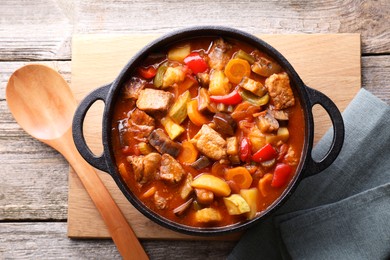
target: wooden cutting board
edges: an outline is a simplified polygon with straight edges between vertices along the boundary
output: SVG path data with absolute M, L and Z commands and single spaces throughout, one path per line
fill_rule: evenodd
M 319 90 L 330 97 L 342 112 L 361 87 L 361 65 L 360 34 L 322 34 L 320 35 L 259 35 L 259 37 L 278 49 L 291 63 L 306 84 L 311 87 Z M 72 88 L 78 102 L 82 99 L 91 91 L 107 83 L 111 83 L 133 54 L 149 42 L 158 37 L 157 35 L 74 35 L 72 43 Z M 74 238 L 110 238 L 109 234 L 97 210 L 84 189 L 77 176 L 71 168 L 69 175 L 68 236 Z M 161 227 L 146 218 L 133 207 L 120 192 L 109 174 L 98 171 L 100 176 L 126 217 L 133 227 L 138 237 L 145 239 L 193 239 L 194 237 L 176 233 Z M 86 117 L 84 125 L 84 131 L 87 142 L 92 151 L 99 155 L 102 151 L 101 134 L 102 111 L 105 104 L 99 101 L 92 106 Z M 324 134 L 331 124 L 329 118 L 322 108 L 315 106 L 313 110 L 315 119 L 315 143 Z

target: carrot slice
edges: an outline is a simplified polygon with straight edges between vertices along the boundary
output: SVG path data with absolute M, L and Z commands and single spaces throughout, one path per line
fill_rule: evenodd
M 252 183 L 253 179 L 249 172 L 246 168 L 242 167 L 237 167 L 230 169 L 226 170 L 225 174 L 225 178 L 228 180 L 232 180 L 242 189 L 246 189 L 250 187 Z
M 212 165 L 211 169 L 211 173 L 216 176 L 224 176 L 224 174 L 226 170 L 227 166 L 226 164 L 222 164 L 218 162 L 216 162 Z
M 246 60 L 240 59 L 231 59 L 227 64 L 224 71 L 225 74 L 231 83 L 237 84 L 240 83 L 244 76 L 245 77 L 249 77 L 251 72 L 250 64 Z
M 153 196 L 156 191 L 156 187 L 154 186 L 153 186 L 150 188 L 142 194 L 143 199 L 144 198 L 148 198 L 152 196 Z
M 178 88 L 177 86 L 178 94 L 179 96 L 187 90 L 191 88 L 197 82 L 195 78 L 191 76 L 186 76 L 186 77 L 183 82 L 178 83 Z
M 205 116 L 198 111 L 198 103 L 197 99 L 194 99 L 187 103 L 187 112 L 188 116 L 192 123 L 193 123 L 198 126 L 200 126 L 204 124 L 207 124 L 209 121 Z
M 189 141 L 183 141 L 182 143 L 182 147 L 181 151 L 178 156 L 177 159 L 180 163 L 191 163 L 195 162 L 198 156 L 198 151 L 193 144 Z
M 269 173 L 266 173 L 259 181 L 258 186 L 259 190 L 263 197 L 266 197 L 269 193 L 271 189 L 272 189 L 271 184 L 273 178 L 273 174 Z

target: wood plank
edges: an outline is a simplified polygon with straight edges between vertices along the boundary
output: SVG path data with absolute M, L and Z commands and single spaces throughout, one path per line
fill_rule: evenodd
M 2 0 L 1 4 L 0 15 L 2 18 L 0 24 L 0 60 L 37 60 L 70 59 L 70 53 L 71 37 L 73 30 L 73 26 L 66 15 L 64 11 L 55 0 L 38 0 L 22 1 Z
M 121 258 L 115 246 L 111 240 L 93 240 L 89 239 L 81 240 L 73 240 L 66 237 L 67 224 L 63 222 L 40 223 L 32 222 L 24 223 L 0 223 L 1 236 L 0 237 L 0 258 L 3 259 L 99 259 L 121 259 Z M 141 241 L 147 254 L 153 259 L 165 259 L 180 260 L 184 258 L 199 259 L 225 259 L 234 246 L 236 242 L 231 242 L 209 241 L 205 243 L 201 241 L 182 241 L 178 244 L 177 241 Z
M 323 92 L 335 101 L 342 111 L 360 88 L 360 40 L 359 35 L 349 34 L 323 35 L 261 35 L 261 37 L 282 52 L 291 62 L 306 84 Z M 72 85 L 75 95 L 78 100 L 84 97 L 92 90 L 113 80 L 132 54 L 156 36 L 135 35 L 78 35 L 73 38 Z M 89 198 L 73 172 L 69 176 L 69 211 L 68 220 L 69 224 L 68 235 L 72 237 L 108 237 L 108 233 L 101 219 Z M 172 238 L 185 239 L 190 237 L 177 234 L 160 227 L 145 218 L 132 207 L 118 190 L 112 179 L 108 174 L 100 173 L 103 180 L 127 218 L 134 228 L 137 235 L 142 238 Z M 103 105 L 101 101 L 99 105 L 93 105 L 84 122 L 84 133 L 90 148 L 98 155 L 102 151 L 101 138 L 101 120 Z M 314 109 L 316 129 L 315 141 L 319 139 L 330 126 L 330 122 L 327 116 L 323 111 Z M 341 83 L 343 87 L 338 87 Z
M 0 163 L 1 167 L 0 174 L 0 220 L 19 219 L 43 219 L 62 220 L 66 219 L 68 206 L 67 201 L 68 185 L 67 187 L 69 166 L 62 156 L 50 147 L 30 137 L 14 120 L 9 110 L 5 100 L 5 90 L 7 82 L 11 74 L 18 68 L 32 62 L 0 62 L 0 104 Z M 45 64 L 59 71 L 68 82 L 70 81 L 70 62 L 54 61 L 56 62 L 40 62 L 40 64 Z
M 369 56 L 367 57 L 362 57 L 362 69 L 364 73 L 362 75 L 362 83 L 363 87 L 370 91 L 375 95 L 380 98 L 384 101 L 390 106 L 390 60 L 389 56 Z
M 362 37 L 362 51 L 366 54 L 370 53 L 381 54 L 390 53 L 390 46 L 388 28 L 390 28 L 390 2 L 386 0 L 372 1 L 359 1 L 329 0 L 320 2 L 302 1 L 244 1 L 238 6 L 235 2 L 224 0 L 192 2 L 190 6 L 184 1 L 170 1 L 166 2 L 157 0 L 145 1 L 141 0 L 121 1 L 103 1 L 31 0 L 23 1 L 3 0 L 1 5 L 0 14 L 2 18 L 0 22 L 0 44 L 0 60 L 6 61 L 15 60 L 38 60 L 71 59 L 71 35 L 83 33 L 135 33 L 139 34 L 148 33 L 160 34 L 180 28 L 199 25 L 221 25 L 235 27 L 251 33 L 274 34 L 307 33 L 360 33 Z M 209 11 L 205 12 L 206 6 Z

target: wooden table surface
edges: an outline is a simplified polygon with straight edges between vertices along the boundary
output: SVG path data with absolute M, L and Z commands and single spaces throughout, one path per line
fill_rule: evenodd
M 362 69 L 362 86 L 386 102 L 390 105 L 390 1 L 333 0 L 313 1 L 309 0 L 271 1 L 267 0 L 253 1 L 213 1 L 195 0 L 190 2 L 180 1 L 133 0 L 125 1 L 108 0 L 104 1 L 84 0 L 1 0 L 0 11 L 0 192 L 0 259 L 119 259 L 120 256 L 111 240 L 72 240 L 67 237 L 68 177 L 68 164 L 56 151 L 32 138 L 19 127 L 8 110 L 5 95 L 6 84 L 12 72 L 23 65 L 30 63 L 46 64 L 58 70 L 69 83 L 71 79 L 71 35 L 99 33 L 112 34 L 125 33 L 148 34 L 161 34 L 180 28 L 197 25 L 221 25 L 235 27 L 251 33 L 269 34 L 320 33 L 360 33 L 362 49 L 361 59 Z M 206 241 L 177 241 L 143 240 L 142 243 L 151 259 L 225 259 L 234 246 L 236 242 Z

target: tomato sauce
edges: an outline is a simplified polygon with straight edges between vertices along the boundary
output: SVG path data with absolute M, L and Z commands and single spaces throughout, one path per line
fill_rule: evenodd
M 211 227 L 231 225 L 252 218 L 269 207 L 273 202 L 279 198 L 295 175 L 301 158 L 304 140 L 305 128 L 303 110 L 293 87 L 285 83 L 282 88 L 290 87 L 294 97 L 281 97 L 277 81 L 288 82 L 288 77 L 280 66 L 268 56 L 249 45 L 232 39 L 197 38 L 170 46 L 165 50 L 148 58 L 139 66 L 145 68 L 152 67 L 144 77 L 136 70 L 124 86 L 115 106 L 112 124 L 112 139 L 116 164 L 119 172 L 131 191 L 150 209 L 163 217 L 180 224 L 196 227 Z M 146 170 L 145 158 L 150 152 L 162 157 L 164 153 L 158 150 L 143 129 L 162 129 L 167 136 L 174 133 L 170 125 L 163 125 L 163 119 L 168 117 L 181 132 L 170 141 L 180 145 L 186 140 L 194 144 L 198 160 L 206 160 L 199 165 L 194 162 L 180 163 L 179 181 L 166 180 L 161 177 L 162 168 L 158 165 L 156 170 L 145 182 Z M 179 101 L 179 96 L 188 91 L 191 100 L 195 99 L 200 100 L 201 89 L 205 89 L 206 97 L 227 95 L 236 89 L 243 99 L 239 104 L 229 105 L 207 101 L 203 110 L 195 111 L 205 117 L 208 123 L 201 125 L 193 122 L 187 114 L 182 122 L 177 122 L 174 113 L 170 117 L 172 108 Z M 170 94 L 171 98 L 168 107 L 155 110 L 152 104 L 144 110 L 140 109 L 141 105 L 141 91 L 148 88 L 158 90 L 160 94 Z M 239 180 L 227 181 L 225 172 L 240 166 L 250 173 L 251 177 L 250 189 L 254 191 L 255 201 L 242 195 Z M 240 68 L 235 71 L 225 71 L 227 62 L 235 62 L 235 59 L 243 59 L 251 68 L 248 79 L 243 78 L 239 84 L 232 83 L 226 76 L 229 72 L 240 78 Z M 212 175 L 229 184 L 222 189 L 230 191 L 228 196 L 220 196 L 215 188 L 201 182 L 202 175 Z M 207 69 L 197 74 L 193 73 L 191 66 L 182 60 L 190 54 L 194 56 L 198 55 L 207 65 Z M 251 157 L 267 143 L 271 144 L 275 153 L 271 160 L 256 162 Z M 202 135 L 206 129 L 219 138 L 211 138 L 214 149 L 208 150 L 200 144 L 202 137 L 207 138 L 207 134 Z M 134 110 L 140 110 L 146 119 L 153 118 L 154 123 L 146 126 L 142 122 L 133 123 Z M 199 203 L 195 189 L 202 189 L 213 197 L 212 202 L 207 204 Z M 274 171 L 277 165 L 286 165 L 290 172 L 285 176 Z M 221 127 L 215 118 L 222 113 L 226 120 Z M 243 102 L 247 102 L 247 109 L 240 114 L 237 107 Z M 189 195 L 183 195 L 183 187 L 188 180 L 189 184 Z M 216 160 L 214 151 L 221 149 L 223 155 Z M 280 186 L 276 187 L 274 178 L 282 178 Z M 249 149 L 245 161 L 241 153 L 244 149 Z M 222 77 L 217 84 L 213 81 L 217 75 Z M 198 214 L 204 209 L 214 209 L 204 214 Z M 244 147 L 243 139 L 247 139 L 249 147 Z M 220 139 L 224 145 L 219 146 L 215 139 Z M 239 204 L 235 205 L 228 204 L 229 200 Z M 185 103 L 181 109 L 187 112 Z M 195 70 L 203 69 L 204 63 Z M 176 209 L 184 204 L 182 211 Z M 161 75 L 163 82 L 157 82 Z M 159 98 L 154 104 L 160 102 L 163 98 Z M 160 67 L 165 66 L 172 69 L 164 68 L 165 72 Z M 168 87 L 163 85 L 169 81 Z M 144 176 L 142 180 L 136 176 Z M 213 90 L 211 84 L 216 84 Z M 234 147 L 229 151 L 229 145 Z M 137 165 L 138 160 L 143 163 Z M 220 86 L 227 83 L 224 88 Z

